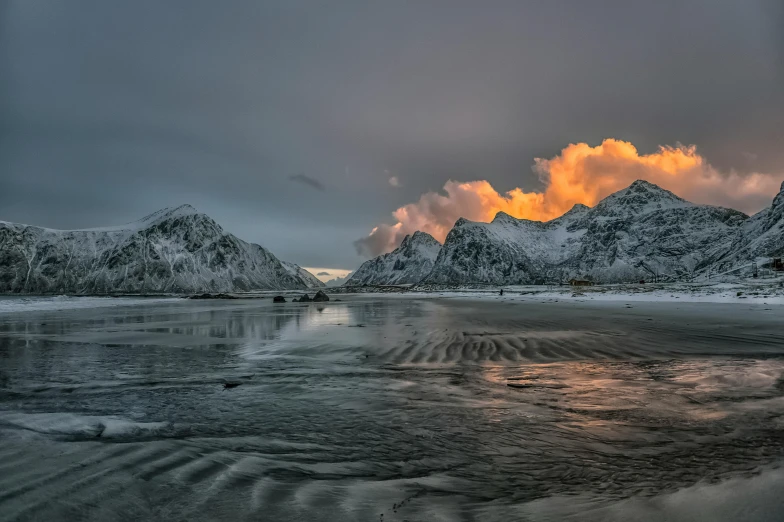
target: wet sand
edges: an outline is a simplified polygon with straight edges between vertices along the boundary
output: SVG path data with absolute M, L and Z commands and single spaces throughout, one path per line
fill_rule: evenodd
M 784 476 L 778 468 L 784 451 L 784 306 L 750 304 L 603 302 L 363 295 L 341 296 L 342 302 L 274 305 L 267 300 L 195 301 L 149 301 L 134 305 L 0 314 L 0 520 L 527 520 L 780 520 L 784 514 L 779 492 Z

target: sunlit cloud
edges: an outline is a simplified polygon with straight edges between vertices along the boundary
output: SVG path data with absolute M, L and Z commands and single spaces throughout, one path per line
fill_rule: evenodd
M 404 236 L 418 230 L 427 232 L 442 242 L 458 218 L 488 222 L 501 210 L 518 218 L 544 221 L 558 217 L 578 203 L 592 206 L 608 195 L 627 186 L 637 179 L 643 179 L 661 186 L 692 202 L 728 206 L 751 214 L 769 204 L 773 195 L 777 193 L 784 174 L 753 173 L 742 175 L 736 172 L 722 173 L 712 167 L 693 145 L 662 146 L 654 153 L 641 155 L 632 143 L 608 138 L 595 148 L 585 143 L 570 144 L 552 159 L 536 158 L 533 168 L 545 188 L 543 192 L 526 192 L 518 187 L 501 195 L 486 179 L 467 182 L 449 181 L 443 187 L 444 193 L 427 192 L 417 201 L 394 210 L 395 225 L 382 224 L 372 229 L 368 236 L 354 243 L 361 254 L 374 256 L 397 248 Z

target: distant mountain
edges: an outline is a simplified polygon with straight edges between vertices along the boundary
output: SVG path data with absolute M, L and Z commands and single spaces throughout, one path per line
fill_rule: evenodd
M 306 284 L 308 288 L 320 288 L 325 287 L 325 283 L 320 280 L 311 273 L 298 265 L 285 261 L 281 261 L 282 264 L 290 274 L 301 278 Z
M 379 285 L 412 284 L 420 281 L 431 272 L 441 247 L 440 243 L 427 233 L 418 231 L 406 236 L 399 247 L 391 252 L 365 262 L 360 267 L 344 284 L 344 286 L 361 285 Z
M 594 208 L 577 205 L 564 215 L 551 221 L 541 222 L 514 218 L 500 212 L 490 224 L 473 222 L 460 218 L 448 235 L 431 272 L 422 282 L 440 284 L 523 284 L 565 281 L 572 277 L 592 279 L 603 282 L 617 282 L 644 279 L 691 278 L 712 265 L 732 245 L 748 218 L 744 213 L 725 208 L 691 203 L 649 182 L 640 180 L 600 201 Z M 764 223 L 774 218 L 771 213 Z
M 332 287 L 338 287 L 343 285 L 353 274 L 353 272 L 349 272 L 346 276 L 341 277 L 337 276 L 332 279 L 328 280 L 324 285 L 329 288 Z
M 248 243 L 224 231 L 215 221 L 188 205 L 163 209 L 135 222 L 121 226 L 80 230 L 58 230 L 0 221 L 0 292 L 5 293 L 68 294 L 225 292 L 264 289 L 305 289 L 307 284 L 300 275 L 290 273 L 274 255 L 259 245 Z

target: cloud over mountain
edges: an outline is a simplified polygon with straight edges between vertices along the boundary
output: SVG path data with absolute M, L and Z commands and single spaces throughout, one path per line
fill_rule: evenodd
M 390 251 L 397 247 L 405 236 L 418 230 L 426 232 L 442 242 L 457 219 L 463 217 L 473 221 L 491 221 L 497 212 L 502 211 L 515 217 L 536 220 L 547 220 L 559 216 L 578 203 L 592 206 L 601 199 L 639 179 L 650 181 L 695 202 L 733 207 L 750 213 L 762 208 L 777 191 L 784 174 L 753 173 L 742 175 L 735 172 L 723 173 L 712 167 L 693 145 L 660 146 L 658 150 L 650 154 L 640 154 L 631 142 L 606 138 L 600 145 L 593 147 L 585 143 L 570 144 L 552 159 L 536 158 L 533 169 L 546 188 L 541 192 L 526 192 L 518 187 L 501 195 L 487 180 L 463 182 L 450 180 L 443 187 L 445 194 L 430 192 L 423 194 L 417 202 L 404 205 L 393 212 L 396 224 L 382 224 L 372 229 L 369 235 L 354 242 L 359 253 L 370 256 Z

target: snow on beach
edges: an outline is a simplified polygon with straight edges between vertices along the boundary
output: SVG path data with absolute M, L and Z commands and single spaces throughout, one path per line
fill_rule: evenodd
M 53 311 L 98 308 L 124 306 L 168 302 L 176 302 L 180 298 L 158 298 L 124 297 L 119 298 L 109 297 L 79 297 L 60 295 L 62 296 L 38 296 L 34 297 L 8 296 L 0 296 L 0 314 L 37 311 Z
M 784 287 L 774 284 L 725 283 L 710 284 L 660 284 L 614 285 L 586 287 L 538 287 L 539 292 L 532 287 L 514 288 L 505 291 L 504 295 L 517 293 L 521 298 L 552 298 L 582 300 L 655 302 L 694 302 L 717 303 L 737 303 L 784 304 Z
M 662 302 L 748 303 L 784 305 L 784 279 L 778 278 L 766 280 L 740 280 L 733 282 L 701 283 L 670 283 L 620 284 L 585 286 L 553 285 L 510 285 L 498 286 L 490 285 L 479 287 L 441 287 L 437 286 L 425 287 L 361 287 L 347 288 L 344 293 L 374 293 L 378 292 L 401 297 L 438 297 L 496 299 L 513 301 L 555 299 L 582 301 Z M 503 287 L 504 295 L 498 295 Z
M 492 286 L 473 288 L 464 287 L 440 288 L 436 286 L 428 288 L 397 286 L 331 288 L 329 293 L 338 295 L 363 294 L 382 295 L 401 298 L 463 298 L 498 299 L 511 301 L 550 300 L 642 302 L 689 302 L 784 305 L 784 278 L 765 280 L 740 280 L 735 282 L 707 283 L 624 284 L 585 286 L 551 285 L 526 285 Z M 0 314 L 39 311 L 55 311 L 182 302 L 182 297 L 122 297 L 62 296 L 0 296 Z M 235 293 L 237 297 L 271 297 L 275 295 L 298 296 L 307 291 L 263 291 Z M 504 296 L 498 295 L 502 287 L 504 291 Z
M 96 437 L 109 438 L 119 438 L 148 435 L 156 433 L 167 427 L 168 422 L 140 422 L 116 416 L 99 416 L 81 415 L 63 412 L 43 413 L 32 413 L 1 411 L 0 416 L 0 426 L 20 429 L 37 434 L 75 437 L 91 439 Z

